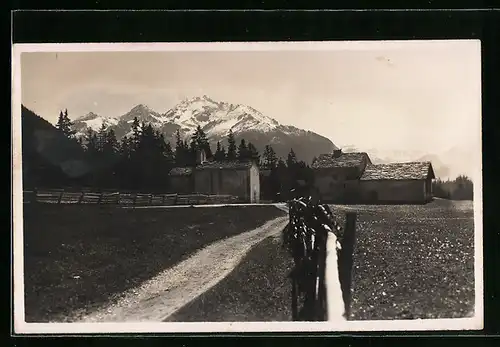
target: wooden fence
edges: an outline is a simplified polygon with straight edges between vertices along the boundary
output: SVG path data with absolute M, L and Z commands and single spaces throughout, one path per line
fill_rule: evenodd
M 87 204 L 134 205 L 146 205 L 157 206 L 180 205 L 217 204 L 228 204 L 241 202 L 240 198 L 228 195 L 184 194 L 186 195 L 174 194 L 151 194 L 123 192 L 102 192 L 82 191 L 78 192 L 72 191 L 66 191 L 63 189 L 51 189 L 49 190 L 36 190 L 23 192 L 23 203 L 40 203 L 63 204 Z
M 350 313 L 351 289 L 351 279 L 356 222 L 356 213 L 346 213 L 346 225 L 342 228 L 327 205 L 314 204 L 309 198 L 298 198 L 288 201 L 290 222 L 284 232 L 284 242 L 294 260 L 294 267 L 290 275 L 292 282 L 292 320 L 297 321 L 319 321 L 323 320 L 336 321 L 348 319 Z

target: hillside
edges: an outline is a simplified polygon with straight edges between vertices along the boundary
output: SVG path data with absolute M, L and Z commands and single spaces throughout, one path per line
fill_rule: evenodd
M 129 133 L 134 117 L 143 122 L 150 123 L 164 134 L 165 139 L 173 144 L 175 140 L 175 134 L 178 129 L 184 138 L 188 138 L 195 130 L 200 125 L 208 137 L 211 144 L 215 149 L 216 141 L 223 141 L 227 147 L 226 138 L 230 130 L 233 132 L 237 141 L 243 138 L 253 143 L 261 153 L 266 145 L 271 144 L 278 155 L 285 158 L 292 147 L 299 158 L 309 163 L 315 155 L 330 152 L 337 147 L 327 138 L 313 132 L 304 130 L 288 125 L 284 125 L 249 106 L 215 101 L 206 95 L 184 100 L 171 109 L 164 113 L 157 112 L 145 105 L 141 104 L 134 107 L 128 112 L 115 118 L 103 117 L 92 112 L 75 120 L 74 129 L 82 136 L 89 127 L 96 130 L 103 124 L 108 128 L 112 128 L 119 139 Z
M 88 173 L 89 168 L 86 163 L 84 153 L 80 145 L 74 140 L 70 140 L 57 130 L 54 126 L 22 105 L 21 118 L 22 116 L 22 148 L 23 170 L 23 183 L 25 187 L 45 186 L 56 186 L 68 184 L 81 178 Z

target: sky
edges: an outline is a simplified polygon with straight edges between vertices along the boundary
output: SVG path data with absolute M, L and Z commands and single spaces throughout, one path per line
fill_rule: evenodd
M 479 41 L 410 41 L 405 43 L 375 42 L 362 44 L 330 43 L 314 49 L 290 46 L 285 49 L 238 49 L 226 50 L 122 52 L 25 52 L 21 54 L 21 98 L 24 105 L 54 124 L 60 110 L 67 108 L 70 118 L 77 118 L 91 111 L 104 116 L 120 116 L 141 102 L 159 112 L 165 112 L 185 97 L 208 95 L 215 100 L 249 105 L 282 123 L 313 131 L 327 137 L 338 146 L 353 145 L 360 148 L 376 148 L 380 150 L 426 151 L 440 153 L 453 148 L 469 149 L 479 144 L 481 111 L 480 48 Z

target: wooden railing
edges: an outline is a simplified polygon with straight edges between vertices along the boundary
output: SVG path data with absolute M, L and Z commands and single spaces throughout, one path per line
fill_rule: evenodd
M 23 203 L 39 203 L 62 204 L 99 204 L 103 205 L 107 204 L 126 205 L 150 205 L 155 206 L 178 205 L 219 204 L 228 204 L 241 202 L 240 198 L 229 195 L 183 194 L 165 194 L 121 192 L 103 192 L 81 191 L 66 191 L 63 189 L 48 189 L 46 190 L 32 190 L 23 192 Z
M 288 249 L 294 261 L 294 267 L 290 275 L 292 282 L 292 320 L 297 321 L 320 321 L 325 320 L 332 321 L 347 320 L 350 314 L 351 288 L 351 276 L 353 260 L 353 252 L 355 240 L 355 233 L 356 213 L 346 213 L 346 223 L 343 227 L 337 222 L 328 205 L 313 203 L 312 199 L 303 197 L 288 201 L 290 221 L 284 233 L 284 244 Z

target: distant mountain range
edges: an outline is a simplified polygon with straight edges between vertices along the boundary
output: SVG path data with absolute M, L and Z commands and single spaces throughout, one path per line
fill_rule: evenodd
M 158 113 L 144 105 L 137 105 L 124 115 L 115 118 L 103 117 L 91 112 L 74 121 L 74 128 L 81 137 L 88 128 L 98 130 L 103 124 L 107 129 L 113 128 L 119 138 L 129 133 L 132 121 L 136 117 L 141 121 L 150 122 L 165 135 L 166 139 L 174 143 L 175 132 L 179 129 L 183 137 L 189 137 L 199 124 L 207 134 L 213 147 L 218 140 L 222 140 L 226 146 L 226 137 L 231 128 L 237 140 L 244 138 L 254 144 L 261 152 L 266 144 L 271 144 L 279 156 L 285 158 L 292 147 L 300 159 L 310 163 L 313 157 L 323 153 L 328 153 L 338 148 L 328 139 L 316 133 L 281 124 L 273 119 L 248 106 L 216 102 L 205 96 L 201 98 L 187 99 L 165 113 Z M 23 152 L 23 171 L 26 181 L 36 182 L 36 177 L 41 175 L 54 178 L 54 182 L 59 182 L 62 176 L 81 177 L 93 169 L 85 163 L 83 151 L 76 141 L 70 141 L 56 131 L 53 125 L 23 106 L 22 110 Z M 429 153 L 419 150 L 410 151 L 400 150 L 382 150 L 375 148 L 359 148 L 354 145 L 346 145 L 341 147 L 344 152 L 356 152 L 363 151 L 368 153 L 373 163 L 383 163 L 413 161 L 431 161 L 437 177 L 454 179 L 458 175 L 474 176 L 471 167 L 475 153 L 471 150 L 455 147 L 440 153 Z
M 157 112 L 142 103 L 134 107 L 127 113 L 116 117 L 104 117 L 91 112 L 75 120 L 73 124 L 78 136 L 82 136 L 89 127 L 97 131 L 103 124 L 108 129 L 113 129 L 117 137 L 121 138 L 130 133 L 133 120 L 136 116 L 140 122 L 150 123 L 157 129 L 163 133 L 166 139 L 174 146 L 176 130 L 180 130 L 181 137 L 186 138 L 192 135 L 199 124 L 204 131 L 214 149 L 217 141 L 221 141 L 227 146 L 226 138 L 231 129 L 238 143 L 242 138 L 253 143 L 261 153 L 266 145 L 271 144 L 278 156 L 285 158 L 292 147 L 299 159 L 310 163 L 314 156 L 332 151 L 337 148 L 329 139 L 316 133 L 304 130 L 288 125 L 284 125 L 249 106 L 216 101 L 205 95 L 184 100 L 171 109 L 164 113 Z

